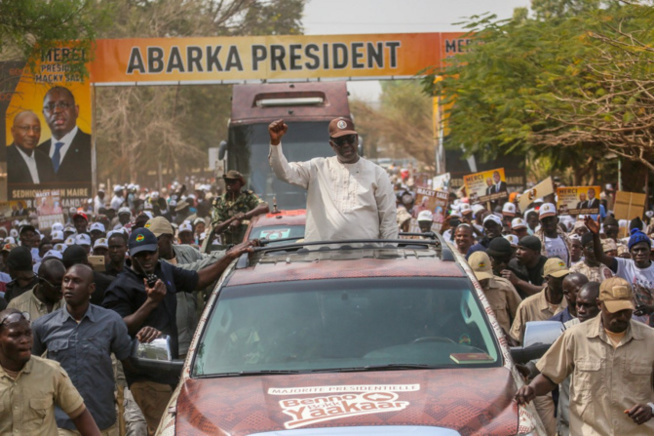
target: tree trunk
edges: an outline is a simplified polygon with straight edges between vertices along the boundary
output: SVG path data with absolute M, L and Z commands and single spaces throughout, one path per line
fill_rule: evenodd
M 646 166 L 638 162 L 623 159 L 622 162 L 621 174 L 622 180 L 622 187 L 623 191 L 641 193 L 646 193 L 646 184 L 648 169 Z

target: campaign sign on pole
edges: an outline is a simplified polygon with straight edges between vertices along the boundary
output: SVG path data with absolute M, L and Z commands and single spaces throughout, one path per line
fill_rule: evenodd
M 35 201 L 37 213 L 38 225 L 40 230 L 46 230 L 51 228 L 53 223 L 57 222 L 64 223 L 63 211 L 61 204 L 60 190 L 44 190 L 36 193 Z
M 493 201 L 508 198 L 507 187 L 504 168 L 495 169 L 471 174 L 464 176 L 464 184 L 471 204 L 481 203 L 489 201 Z
M 549 177 L 544 180 L 540 182 L 532 188 L 525 191 L 523 193 L 520 197 L 518 202 L 519 206 L 521 212 L 525 212 L 533 201 L 538 198 L 542 198 L 546 196 L 554 193 L 553 181 L 551 177 Z
M 642 218 L 644 211 L 646 200 L 646 195 L 642 193 L 638 193 L 619 191 L 616 194 L 614 208 L 614 214 L 616 219 L 625 220 L 631 220 L 637 217 Z
M 561 187 L 557 188 L 557 208 L 560 214 L 581 215 L 594 215 L 599 213 L 600 209 L 600 199 L 597 197 L 600 192 L 600 186 L 573 186 L 571 187 Z
M 431 189 L 423 187 L 416 187 L 416 197 L 415 206 L 417 211 L 429 210 L 433 215 L 432 231 L 440 232 L 446 215 L 448 203 L 448 193 L 445 191 Z M 417 222 L 414 218 L 410 230 L 412 232 L 420 232 Z

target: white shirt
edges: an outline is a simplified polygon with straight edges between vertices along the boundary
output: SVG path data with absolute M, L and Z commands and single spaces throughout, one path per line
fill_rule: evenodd
M 99 209 L 105 207 L 105 203 L 104 199 L 100 199 L 100 198 L 97 194 L 94 199 L 94 212 L 95 214 L 99 214 Z
M 110 203 L 110 207 L 113 208 L 116 212 L 120 208 L 125 201 L 125 198 L 114 195 Z
M 78 127 L 76 125 L 75 128 L 69 132 L 60 139 L 51 138 L 51 144 L 49 154 L 51 160 L 56 150 L 55 144 L 62 141 L 63 145 L 60 149 L 60 163 L 63 162 L 65 156 L 74 138 L 78 131 Z
M 568 251 L 565 243 L 561 237 L 554 238 L 550 238 L 545 235 L 545 247 L 548 258 L 557 257 L 565 262 L 567 261 L 568 257 Z M 568 267 L 571 265 L 567 265 Z
M 390 179 L 384 169 L 363 158 L 352 164 L 344 164 L 339 162 L 336 156 L 325 158 L 317 158 L 304 162 L 288 162 L 283 154 L 282 145 L 270 146 L 269 162 L 277 178 L 297 186 L 307 189 L 307 213 L 305 235 L 305 241 L 361 239 L 398 239 L 398 230 L 396 219 L 396 203 Z
M 38 184 L 40 182 L 38 174 L 37 166 L 35 158 L 35 151 L 32 152 L 31 156 L 29 156 L 17 145 L 16 148 L 26 164 L 30 173 L 32 179 L 32 183 Z

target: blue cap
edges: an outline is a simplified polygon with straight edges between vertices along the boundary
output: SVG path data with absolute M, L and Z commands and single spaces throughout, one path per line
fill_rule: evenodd
M 628 249 L 630 250 L 635 245 L 641 242 L 646 242 L 651 249 L 651 241 L 649 237 L 638 228 L 633 228 L 631 231 L 631 235 L 628 242 Z
M 131 256 L 144 251 L 155 252 L 158 248 L 158 239 L 151 231 L 145 228 L 138 228 L 131 233 L 128 243 L 129 253 Z

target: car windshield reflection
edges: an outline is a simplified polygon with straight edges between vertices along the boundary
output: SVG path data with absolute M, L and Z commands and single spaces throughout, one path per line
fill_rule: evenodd
M 395 370 L 438 368 L 469 366 L 500 366 L 502 362 L 497 343 L 481 305 L 466 279 L 390 278 L 341 279 L 281 282 L 223 288 L 202 336 L 192 370 L 192 376 L 202 377 L 305 372 Z

